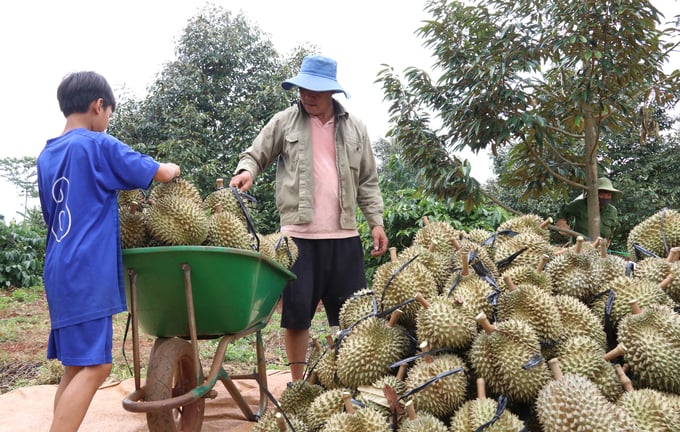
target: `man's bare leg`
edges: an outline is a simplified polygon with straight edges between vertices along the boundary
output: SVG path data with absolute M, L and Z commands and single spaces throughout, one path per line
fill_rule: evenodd
M 309 329 L 285 329 L 284 336 L 287 356 L 290 367 L 292 380 L 295 381 L 302 380 L 304 376 L 304 372 L 306 364 L 306 359 L 309 342 Z

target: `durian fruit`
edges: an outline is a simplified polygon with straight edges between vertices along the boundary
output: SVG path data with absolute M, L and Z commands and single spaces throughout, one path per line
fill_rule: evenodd
M 145 192 L 141 189 L 137 188 L 136 189 L 126 190 L 117 190 L 117 198 L 119 209 L 129 209 L 132 203 L 134 202 L 139 210 L 143 210 L 142 209 L 147 201 Z
M 391 430 L 388 424 L 387 419 L 382 413 L 372 408 L 368 407 L 356 409 L 351 401 L 351 396 L 349 392 L 343 392 L 343 399 L 346 411 L 333 414 L 326 422 L 320 432 L 390 432 Z
M 467 260 L 463 259 L 461 263 L 462 266 L 460 270 L 451 274 L 450 278 L 447 282 L 443 295 L 453 298 L 462 303 L 464 309 L 474 316 L 482 311 L 489 316 L 495 315 L 495 310 L 493 298 L 497 293 L 493 285 L 475 273 L 470 271 Z
M 629 232 L 627 240 L 627 247 L 631 260 L 638 261 L 640 258 L 634 246 L 638 244 L 648 251 L 660 257 L 667 256 L 669 248 L 680 246 L 680 212 L 670 209 L 662 209 L 638 224 Z
M 199 245 L 204 242 L 208 234 L 208 219 L 201 205 L 192 200 L 173 195 L 165 195 L 154 200 L 148 211 L 147 218 L 147 225 L 153 238 L 163 245 Z
M 504 275 L 503 279 L 508 289 L 500 294 L 498 301 L 497 314 L 498 321 L 503 321 L 507 319 L 518 319 L 526 322 L 535 330 L 541 344 L 554 344 L 564 337 L 565 328 L 558 308 L 551 294 L 536 286 L 528 284 L 516 285 L 508 275 Z
M 216 181 L 216 189 L 207 195 L 203 201 L 205 207 L 210 213 L 214 213 L 217 211 L 216 207 L 219 206 L 222 211 L 226 211 L 235 215 L 245 224 L 248 222 L 245 214 L 233 189 L 228 187 L 224 187 L 224 183 L 223 179 L 219 178 Z M 242 200 L 245 206 L 248 202 Z M 249 211 L 247 205 L 245 211 Z
M 152 203 L 166 197 L 176 197 L 188 200 L 198 205 L 202 209 L 204 209 L 203 201 L 199 191 L 193 184 L 186 180 L 178 177 L 166 183 L 158 183 L 151 191 L 149 195 L 149 201 Z
M 666 392 L 680 394 L 680 315 L 668 306 L 652 305 L 642 308 L 635 302 L 631 302 L 630 306 L 632 313 L 620 321 L 618 328 L 618 341 L 626 347 L 624 359 L 630 366 L 632 378 L 637 387 L 647 387 Z
M 126 208 L 119 208 L 121 243 L 123 249 L 143 247 L 147 246 L 150 235 L 147 226 L 146 217 L 138 203 L 135 201 L 131 201 Z
M 216 212 L 211 215 L 208 221 L 207 228 L 207 235 L 205 240 L 205 244 L 215 246 L 252 250 L 252 237 L 244 223 L 236 216 L 233 213 L 221 210 L 219 203 L 215 208 Z
M 478 322 L 484 330 L 478 334 L 468 353 L 469 359 L 476 376 L 484 378 L 491 393 L 498 394 L 505 394 L 511 402 L 524 403 L 532 403 L 542 387 L 550 378 L 550 374 L 541 353 L 541 347 L 536 333 L 530 325 L 521 320 L 511 319 L 491 325 L 484 313 L 480 313 L 477 317 Z
M 553 257 L 547 265 L 546 272 L 550 278 L 554 293 L 572 296 L 586 302 L 602 290 L 600 287 L 595 285 L 595 280 L 593 276 L 593 255 L 582 251 L 582 247 L 585 242 L 583 237 L 579 237 L 573 250 L 570 250 Z
M 631 314 L 630 303 L 635 300 L 641 308 L 656 304 L 674 307 L 674 303 L 663 289 L 664 283 L 658 284 L 647 280 L 626 276 L 620 276 L 613 279 L 603 287 L 605 291 L 609 291 L 613 298 L 611 312 L 608 316 L 606 308 L 608 298 L 605 296 L 600 297 L 591 304 L 591 308 L 604 323 L 605 318 L 608 318 L 615 329 L 621 319 Z
M 529 232 L 525 232 L 509 237 L 503 241 L 496 244 L 494 254 L 498 271 L 502 273 L 515 266 L 527 265 L 536 268 L 541 263 L 544 255 L 548 255 L 552 260 L 553 251 L 549 243 L 541 236 L 537 234 Z
M 428 298 L 437 295 L 438 291 L 435 279 L 427 268 L 416 260 L 404 262 L 398 259 L 396 250 L 393 246 L 390 250 L 391 260 L 378 266 L 374 272 L 372 288 L 375 292 L 379 310 L 381 312 L 398 306 L 403 312 L 398 322 L 409 329 L 415 328 L 415 319 L 420 305 L 412 300 L 418 292 Z M 400 306 L 403 302 L 411 301 L 410 303 Z
M 290 381 L 278 400 L 281 409 L 286 413 L 286 416 L 294 416 L 305 422 L 308 420 L 308 410 L 311 403 L 315 398 L 325 391 L 323 387 L 316 384 L 312 384 L 306 380 Z
M 571 296 L 563 295 L 555 295 L 553 297 L 555 304 L 558 309 L 563 322 L 567 327 L 568 335 L 572 337 L 581 336 L 586 336 L 597 342 L 602 349 L 606 349 L 607 345 L 607 340 L 604 326 L 602 321 L 586 304 Z
M 583 376 L 598 386 L 602 394 L 609 400 L 613 402 L 617 401 L 622 394 L 623 390 L 615 370 L 612 364 L 604 359 L 606 353 L 600 344 L 596 341 L 586 336 L 574 336 L 561 343 L 557 351 L 557 358 L 559 358 L 560 367 L 563 372 Z
M 475 320 L 475 316 L 469 309 L 464 307 L 462 300 L 440 294 L 429 300 L 423 296 L 417 293 L 416 300 L 423 306 L 418 312 L 416 319 L 416 336 L 419 341 L 427 340 L 432 350 L 447 347 L 457 350 L 465 350 L 469 348 L 477 334 L 477 324 Z
M 631 381 L 624 371 L 622 366 L 617 364 L 615 368 L 625 392 L 616 404 L 621 407 L 632 417 L 636 424 L 638 431 L 651 432 L 667 432 L 680 431 L 680 410 L 678 410 L 677 401 L 678 396 L 648 388 L 634 389 Z
M 411 349 L 411 343 L 405 330 L 396 324 L 401 311 L 397 310 L 391 314 L 389 322 L 383 318 L 375 317 L 370 317 L 360 322 L 347 333 L 342 339 L 339 346 L 336 359 L 337 375 L 341 384 L 346 388 L 355 389 L 362 385 L 369 385 L 377 379 L 390 373 L 390 365 L 406 356 Z
M 474 242 L 464 239 L 459 240 L 454 238 L 452 241 L 455 251 L 453 255 L 453 259 L 452 268 L 461 268 L 465 262 L 469 265 L 474 267 L 475 264 L 481 264 L 494 279 L 498 277 L 499 272 L 495 262 L 488 252 L 487 248 L 481 246 Z
M 516 285 L 530 284 L 542 289 L 549 293 L 552 293 L 552 286 L 550 278 L 544 270 L 549 259 L 548 255 L 543 255 L 537 267 L 533 267 L 528 265 L 520 265 L 512 267 L 502 273 L 502 277 L 497 281 L 499 290 L 502 292 L 508 290 L 504 280 L 507 275 L 514 283 Z
M 428 248 L 419 244 L 413 244 L 398 253 L 398 258 L 400 262 L 405 262 L 415 258 L 432 274 L 437 286 L 438 291 L 440 293 L 450 274 L 454 264 L 452 255 L 447 255 L 437 252 L 433 244 Z
M 327 390 L 315 398 L 311 403 L 308 410 L 308 422 L 307 424 L 310 431 L 319 431 L 334 414 L 344 412 L 345 407 L 343 395 L 349 389 L 340 388 Z
M 381 412 L 386 416 L 390 416 L 392 407 L 390 401 L 387 397 L 387 392 L 389 392 L 396 398 L 404 394 L 407 389 L 403 377 L 406 372 L 407 365 L 403 365 L 403 373 L 401 365 L 397 376 L 393 375 L 385 375 L 374 382 L 369 386 L 360 386 L 357 388 L 358 392 L 356 399 L 365 405 Z
M 591 273 L 594 280 L 593 284 L 596 290 L 600 287 L 602 287 L 607 284 L 610 280 L 620 276 L 626 276 L 627 270 L 627 262 L 621 257 L 607 253 L 607 241 L 601 241 L 599 247 L 600 253 L 599 258 L 594 258 L 592 261 Z
M 663 282 L 672 275 L 672 278 L 668 284 L 664 284 L 664 290 L 675 303 L 680 303 L 680 263 L 677 258 L 680 256 L 680 247 L 673 247 L 666 258 L 654 257 L 645 258 L 637 262 L 634 268 L 634 276 L 657 283 Z
M 438 418 L 431 414 L 424 412 L 416 413 L 412 399 L 403 404 L 407 415 L 401 421 L 398 426 L 397 432 L 449 432 L 449 430 L 445 424 Z
M 252 432 L 294 432 L 306 431 L 308 429 L 305 423 L 294 415 L 286 413 L 285 418 L 281 413 L 270 410 L 265 412 L 263 416 L 255 423 L 252 429 Z
M 378 307 L 374 292 L 372 289 L 364 288 L 357 291 L 350 297 L 344 301 L 339 312 L 339 327 L 341 331 L 349 327 L 358 321 L 372 315 L 376 315 L 378 312 Z
M 486 397 L 485 383 L 483 378 L 477 378 L 477 398 L 469 400 L 451 417 L 449 431 L 452 432 L 473 432 L 480 431 L 482 426 L 486 426 L 483 430 L 486 432 L 516 432 L 524 430 L 525 424 L 517 415 L 506 409 L 499 415 L 497 414 L 498 406 L 498 402 L 492 399 Z
M 411 395 L 415 408 L 419 412 L 425 412 L 438 417 L 449 417 L 465 402 L 467 390 L 467 379 L 466 375 L 467 367 L 463 359 L 454 354 L 448 353 L 430 354 L 427 341 L 423 341 L 420 347 L 424 351 L 423 356 L 416 359 L 414 364 L 409 369 L 406 379 L 407 393 L 412 392 L 416 389 L 421 389 Z M 447 371 L 452 373 L 444 376 Z
M 477 244 L 484 246 L 489 241 L 493 238 L 494 232 L 489 231 L 481 228 L 473 228 L 468 232 L 463 234 L 462 238 L 469 240 Z M 485 246 L 491 249 L 491 246 Z
M 552 218 L 544 219 L 541 216 L 533 214 L 526 214 L 528 215 L 515 216 L 500 224 L 496 231 L 509 230 L 518 233 L 530 232 L 539 236 L 546 242 L 550 242 L 550 232 L 548 227 L 552 222 Z
M 435 252 L 443 256 L 451 256 L 454 250 L 452 241 L 458 237 L 459 233 L 449 222 L 443 221 L 430 221 L 426 216 L 422 218 L 423 226 L 417 230 L 412 241 L 412 245 L 418 245 Z
M 283 266 L 290 269 L 297 260 L 299 256 L 299 251 L 297 245 L 292 237 L 284 233 L 278 232 L 268 234 L 259 236 L 259 252 L 263 255 L 269 257 Z
M 335 343 L 333 339 L 330 335 L 326 335 L 327 347 L 320 354 L 319 360 L 312 363 L 307 363 L 313 366 L 313 370 L 315 373 L 320 384 L 327 390 L 339 388 L 341 387 L 337 374 L 336 354 Z
M 635 422 L 625 410 L 606 399 L 601 393 L 596 385 L 582 375 L 568 374 L 563 375 L 559 369 L 559 362 L 556 358 L 549 361 L 555 379 L 547 382 L 538 394 L 535 405 L 538 418 L 544 432 L 569 432 L 578 431 L 601 432 L 615 431 L 620 432 L 632 432 L 637 430 Z

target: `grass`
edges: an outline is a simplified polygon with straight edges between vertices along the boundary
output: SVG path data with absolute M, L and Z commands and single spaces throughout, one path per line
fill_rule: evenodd
M 20 387 L 44 384 L 57 384 L 64 371 L 59 361 L 47 361 L 45 357 L 49 326 L 49 314 L 43 288 L 39 287 L 8 290 L 0 289 L 0 394 Z M 124 380 L 133 377 L 133 358 L 131 329 L 125 337 L 128 313 L 115 315 L 113 321 L 114 327 L 113 358 L 111 379 Z M 280 307 L 277 306 L 268 324 L 261 331 L 265 352 L 265 359 L 268 369 L 283 370 L 288 369 L 284 341 L 284 330 L 280 328 Z M 230 342 L 222 363 L 226 371 L 231 374 L 251 374 L 256 366 L 255 335 L 254 333 Z M 201 364 L 206 372 L 211 367 L 219 339 L 199 340 L 199 352 L 201 359 Z M 313 321 L 309 334 L 323 339 L 329 332 L 324 310 L 320 307 Z M 155 338 L 144 334 L 140 334 L 141 377 L 145 377 L 146 367 Z

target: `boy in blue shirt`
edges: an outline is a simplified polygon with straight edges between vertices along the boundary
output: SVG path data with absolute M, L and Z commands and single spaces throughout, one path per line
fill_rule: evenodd
M 116 105 L 112 90 L 105 78 L 94 72 L 76 72 L 66 76 L 57 89 L 57 99 L 67 122 L 62 135 L 48 140 L 37 161 L 38 184 L 42 213 L 48 229 L 44 273 L 44 281 L 51 322 L 47 358 L 60 360 L 64 366 L 64 373 L 56 392 L 54 402 L 54 416 L 50 432 L 77 431 L 96 391 L 110 373 L 112 360 L 112 316 L 126 310 L 117 198 L 117 190 L 148 188 L 152 180 L 167 182 L 180 175 L 180 168 L 175 164 L 157 162 L 149 156 L 141 154 L 105 132 Z

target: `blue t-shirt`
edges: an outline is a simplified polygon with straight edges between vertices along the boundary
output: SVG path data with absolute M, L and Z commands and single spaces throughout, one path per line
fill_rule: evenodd
M 42 212 L 48 228 L 44 273 L 44 281 L 52 328 L 56 329 L 115 314 L 126 310 L 117 198 L 116 191 L 139 188 L 148 188 L 159 166 L 151 157 L 140 153 L 108 134 L 76 128 L 57 138 L 48 140 L 37 161 L 38 185 Z

